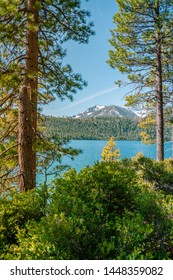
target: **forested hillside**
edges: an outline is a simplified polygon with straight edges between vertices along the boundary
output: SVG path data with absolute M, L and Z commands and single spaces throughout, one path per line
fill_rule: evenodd
M 79 119 L 69 118 L 62 118 L 50 116 L 45 116 L 44 121 L 45 135 L 51 137 L 56 135 L 59 139 L 92 139 L 105 140 L 113 136 L 118 140 L 141 140 L 140 134 L 141 130 L 138 126 L 138 121 L 137 119 L 117 117 L 100 117 L 84 119 L 78 118 Z M 155 138 L 155 127 L 153 125 L 148 132 L 152 140 L 156 139 Z M 167 126 L 165 129 L 165 140 L 169 142 L 171 134 L 170 130 Z
M 137 125 L 137 121 L 133 119 L 129 118 L 111 117 L 101 117 L 84 119 L 64 118 L 59 118 L 50 116 L 46 116 L 44 123 L 46 129 L 45 132 L 46 136 L 52 136 L 56 135 L 61 139 L 107 139 L 113 136 L 117 139 L 126 140 L 140 140 L 140 133 L 139 135 L 140 130 Z

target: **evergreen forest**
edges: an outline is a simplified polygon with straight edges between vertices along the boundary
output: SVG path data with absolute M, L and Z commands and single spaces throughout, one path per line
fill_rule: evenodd
M 111 137 L 113 137 L 117 140 L 137 140 L 142 141 L 142 132 L 145 131 L 149 136 L 150 142 L 155 142 L 156 134 L 156 128 L 154 124 L 149 126 L 144 129 L 140 128 L 140 119 L 123 117 L 102 117 L 84 118 L 86 119 L 80 118 L 75 119 L 71 117 L 67 118 L 48 116 L 43 117 L 43 123 L 44 133 L 46 137 L 55 137 L 68 140 L 70 139 L 107 140 Z M 171 141 L 171 125 L 167 125 L 165 128 L 165 141 Z

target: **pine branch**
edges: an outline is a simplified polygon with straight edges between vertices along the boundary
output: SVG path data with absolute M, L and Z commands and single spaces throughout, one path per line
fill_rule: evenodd
M 18 143 L 16 144 L 15 144 L 10 147 L 1 153 L 0 156 L 1 157 L 5 154 L 10 150 L 19 145 Z

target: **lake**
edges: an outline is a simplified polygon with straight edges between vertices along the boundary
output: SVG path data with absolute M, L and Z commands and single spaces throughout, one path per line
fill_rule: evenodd
M 74 168 L 78 171 L 85 167 L 87 165 L 91 166 L 96 162 L 101 160 L 101 155 L 103 147 L 106 145 L 107 141 L 99 140 L 71 140 L 68 144 L 68 146 L 82 150 L 82 153 L 77 156 L 76 156 L 74 160 L 72 160 L 68 157 L 64 157 L 62 161 L 63 164 L 67 164 Z M 123 158 L 129 158 L 135 156 L 137 153 L 142 152 L 144 156 L 156 159 L 156 144 L 146 145 L 139 141 L 118 141 L 117 139 L 116 143 L 116 147 L 120 149 L 121 160 Z M 170 158 L 172 155 L 172 143 L 170 142 L 166 142 L 165 145 L 165 158 Z M 39 174 L 37 176 L 37 182 L 39 183 L 43 182 L 43 175 Z M 49 181 L 53 179 L 53 176 L 49 176 Z

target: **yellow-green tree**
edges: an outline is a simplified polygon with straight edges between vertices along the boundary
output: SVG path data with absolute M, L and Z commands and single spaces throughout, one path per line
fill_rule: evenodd
M 120 155 L 120 151 L 119 149 L 115 149 L 116 145 L 114 137 L 111 137 L 109 141 L 107 143 L 105 147 L 103 148 L 102 153 L 102 160 L 108 162 L 115 161 L 119 159 Z

